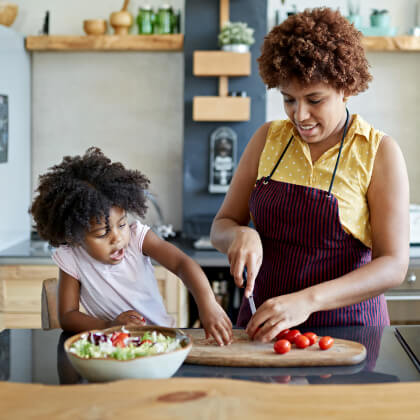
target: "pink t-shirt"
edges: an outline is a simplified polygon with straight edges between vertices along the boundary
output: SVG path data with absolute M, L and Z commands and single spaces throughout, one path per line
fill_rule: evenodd
M 145 256 L 142 252 L 142 245 L 149 228 L 137 221 L 130 226 L 131 235 L 128 247 L 122 261 L 115 265 L 102 263 L 92 257 L 80 246 L 73 247 L 67 246 L 61 246 L 54 252 L 52 257 L 59 268 L 79 281 L 81 285 L 80 292 L 80 302 L 88 314 L 99 319 L 112 320 L 124 311 L 135 310 L 144 316 L 148 324 L 173 327 L 175 323 L 174 319 L 168 315 L 163 303 L 154 274 L 154 270 L 149 257 Z

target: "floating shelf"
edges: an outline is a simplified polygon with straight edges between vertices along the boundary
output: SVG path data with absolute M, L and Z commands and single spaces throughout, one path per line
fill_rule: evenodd
M 206 122 L 215 121 L 248 121 L 250 118 L 250 107 L 251 101 L 249 97 L 231 97 L 209 96 L 197 96 L 193 98 L 193 121 L 208 121 Z
M 368 36 L 362 38 L 362 43 L 366 51 L 387 51 L 391 52 L 400 51 L 420 51 L 420 37 L 405 35 L 390 37 Z
M 251 53 L 240 53 L 220 51 L 200 51 L 198 50 L 194 52 L 193 59 L 193 72 L 194 76 L 205 76 L 210 77 L 217 76 L 249 76 L 251 73 Z
M 28 36 L 26 39 L 26 49 L 32 51 L 129 51 L 183 51 L 184 34 L 171 34 L 169 35 L 120 35 L 76 36 L 56 35 Z

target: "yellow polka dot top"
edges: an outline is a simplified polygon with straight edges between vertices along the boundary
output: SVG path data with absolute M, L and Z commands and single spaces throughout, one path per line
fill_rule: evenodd
M 344 230 L 371 248 L 372 243 L 367 193 L 379 144 L 384 134 L 371 126 L 359 116 L 355 114 L 344 141 L 340 159 L 332 189 L 332 194 L 338 199 L 340 221 Z M 308 144 L 302 140 L 290 120 L 278 120 L 271 123 L 268 132 L 265 146 L 260 157 L 258 173 L 258 179 L 269 175 L 293 133 L 294 138 L 283 158 L 272 177 L 273 180 L 317 188 L 328 191 L 330 184 L 340 145 L 340 142 L 330 148 L 313 163 L 311 157 Z

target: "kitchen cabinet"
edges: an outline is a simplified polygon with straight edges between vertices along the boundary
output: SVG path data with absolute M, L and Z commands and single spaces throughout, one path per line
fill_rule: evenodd
M 20 265 L 0 265 L 0 328 L 41 328 L 41 293 L 43 280 L 47 278 L 58 277 L 58 268 L 54 265 Z M 165 306 L 169 314 L 174 317 L 177 327 L 185 327 L 188 323 L 188 292 L 181 280 L 162 266 L 155 266 L 155 274 Z

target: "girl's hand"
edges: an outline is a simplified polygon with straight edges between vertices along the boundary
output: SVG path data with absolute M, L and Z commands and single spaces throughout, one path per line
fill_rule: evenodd
M 229 318 L 221 306 L 220 306 L 214 298 L 211 302 L 206 302 L 199 306 L 199 315 L 206 334 L 206 338 L 213 337 L 220 346 L 231 344 L 233 336 L 232 324 Z
M 143 326 L 147 324 L 143 316 L 136 311 L 132 310 L 131 310 L 124 312 L 119 315 L 111 322 L 112 326 L 123 325 Z
M 230 265 L 230 271 L 234 279 L 235 283 L 238 287 L 242 287 L 243 283 L 243 273 L 245 266 L 247 269 L 247 285 L 244 292 L 246 297 L 249 297 L 252 293 L 254 288 L 255 280 L 261 266 L 263 253 L 262 244 L 258 233 L 254 229 L 247 227 L 240 227 L 237 231 L 235 238 L 228 249 L 227 254 Z
M 252 317 L 247 326 L 246 331 L 250 338 L 264 342 L 271 342 L 283 329 L 291 328 L 301 324 L 308 319 L 312 312 L 310 303 L 302 291 L 269 299 L 263 303 Z

